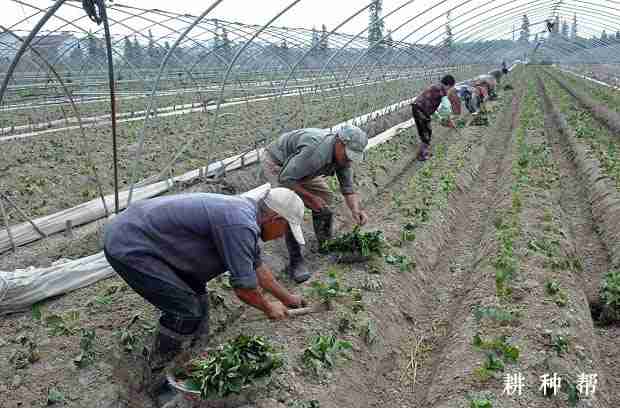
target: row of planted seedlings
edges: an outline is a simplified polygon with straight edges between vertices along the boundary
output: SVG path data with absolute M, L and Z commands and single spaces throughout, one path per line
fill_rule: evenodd
M 553 75 L 556 75 L 563 80 L 576 89 L 582 91 L 586 91 L 588 95 L 595 100 L 605 104 L 608 108 L 617 112 L 620 112 L 620 93 L 615 89 L 589 80 L 578 78 L 573 75 L 559 71 L 553 71 Z
M 476 391 L 490 389 L 490 384 L 480 384 L 489 378 L 488 364 L 502 364 L 505 359 L 518 358 L 518 350 L 513 349 L 509 340 L 496 333 L 481 328 L 481 321 L 500 319 L 511 321 L 515 318 L 515 311 L 501 306 L 496 295 L 495 280 L 496 273 L 495 260 L 500 250 L 499 240 L 490 220 L 486 221 L 482 215 L 482 237 L 480 241 L 455 253 L 447 268 L 438 272 L 452 278 L 452 283 L 434 278 L 431 285 L 447 282 L 448 288 L 442 288 L 443 292 L 451 292 L 451 298 L 443 300 L 436 309 L 447 309 L 442 313 L 437 313 L 441 318 L 436 325 L 445 327 L 431 328 L 431 337 L 440 338 L 438 354 L 434 360 L 433 375 L 424 403 L 438 407 L 453 406 L 456 400 L 460 406 L 480 408 L 491 408 L 494 398 Z M 496 154 L 501 156 L 510 139 L 510 119 L 515 109 L 514 101 L 519 99 L 521 77 L 517 76 L 513 81 L 517 90 L 515 94 L 505 93 L 504 106 L 493 129 L 486 132 L 486 139 L 474 141 L 476 148 L 480 142 L 487 145 L 481 152 L 483 157 Z M 482 173 L 473 181 L 484 185 L 494 171 L 498 171 L 499 185 L 508 189 L 511 184 L 510 156 L 508 153 L 495 170 L 486 166 L 488 172 Z M 462 205 L 456 206 L 452 213 L 452 218 L 465 216 L 460 211 L 488 211 L 476 205 L 485 205 L 491 207 L 508 207 L 511 200 L 507 197 L 496 204 L 497 197 L 505 197 L 508 191 L 485 198 L 489 202 L 476 204 L 474 208 Z M 450 230 L 444 227 L 443 235 L 449 234 Z M 472 233 L 476 234 L 476 228 L 472 227 Z M 493 357 L 485 356 L 484 351 Z M 473 350 L 472 343 L 478 347 Z M 437 342 L 429 341 L 432 346 Z M 489 214 L 493 214 L 494 210 L 489 210 Z
M 595 119 L 590 112 L 584 109 L 564 90 L 556 82 L 548 81 L 545 85 L 545 90 L 552 101 L 557 114 L 563 116 L 558 121 L 569 153 L 572 157 L 588 193 L 596 228 L 606 246 L 611 259 L 611 268 L 601 283 L 601 311 L 600 318 L 607 323 L 620 320 L 620 139 L 605 126 Z
M 306 291 L 306 296 L 315 302 L 328 304 L 330 308 L 329 316 L 293 325 L 295 334 L 279 331 L 275 333 L 267 326 L 259 328 L 267 333 L 257 340 L 268 345 L 266 338 L 285 339 L 287 343 L 269 347 L 281 350 L 277 365 L 286 367 L 274 376 L 269 390 L 262 389 L 263 396 L 278 394 L 293 407 L 319 407 L 318 400 L 303 398 L 313 391 L 301 392 L 294 385 L 295 373 L 300 373 L 316 392 L 333 379 L 335 366 L 341 362 L 340 355 L 349 358 L 348 369 L 359 358 L 372 358 L 361 353 L 381 354 L 384 329 L 382 315 L 386 310 L 384 286 L 392 274 L 397 274 L 397 280 L 402 279 L 402 274 L 414 272 L 416 266 L 414 256 L 408 255 L 407 249 L 415 239 L 415 230 L 428 223 L 431 213 L 445 209 L 448 195 L 456 189 L 456 176 L 469 163 L 468 156 L 473 145 L 481 136 L 477 133 L 460 139 L 454 130 L 442 129 L 436 132 L 437 145 L 433 159 L 420 168 L 409 184 L 408 193 L 401 196 L 383 190 L 392 185 L 401 174 L 414 164 L 417 145 L 415 133 L 410 129 L 398 133 L 389 141 L 371 150 L 356 174 L 356 180 L 367 195 L 381 194 L 389 199 L 398 216 L 393 220 L 401 223 L 399 233 L 385 235 L 379 230 L 364 232 L 357 228 L 329 242 L 323 249 L 332 255 L 318 263 L 327 270 L 313 281 Z M 204 367 L 212 367 L 214 363 L 198 359 L 189 379 L 192 386 L 199 389 L 199 378 L 211 378 L 205 374 Z M 408 211 L 404 201 L 419 196 L 422 190 L 426 198 L 418 201 L 413 211 Z M 237 389 L 224 393 L 214 392 L 216 383 L 211 383 L 209 397 L 237 394 Z M 228 286 L 225 280 L 213 284 L 213 293 Z M 241 341 L 238 337 L 225 345 Z M 333 189 L 338 188 L 335 182 L 330 184 Z M 210 383 L 202 382 L 204 389 Z M 385 222 L 380 230 L 385 230 Z M 229 337 L 231 332 L 223 335 Z
M 487 279 L 485 292 L 480 286 L 469 294 L 472 298 L 479 297 L 479 304 L 472 303 L 471 319 L 474 323 L 470 343 L 471 350 L 483 360 L 471 370 L 471 383 L 476 391 L 469 395 L 471 407 L 543 406 L 554 403 L 575 405 L 580 398 L 576 380 L 581 372 L 592 372 L 592 351 L 587 348 L 591 327 L 587 305 L 580 304 L 585 298 L 573 282 L 580 267 L 562 224 L 562 213 L 553 193 L 559 189 L 559 173 L 551 155 L 551 148 L 544 138 L 542 108 L 538 105 L 534 79 L 529 77 L 526 92 L 521 104 L 520 125 L 515 132 L 511 150 L 512 161 L 509 174 L 500 179 L 500 197 L 492 230 L 496 242 L 486 247 L 494 249 L 480 265 L 493 280 L 494 285 Z M 488 290 L 492 285 L 495 290 L 494 296 L 488 296 Z

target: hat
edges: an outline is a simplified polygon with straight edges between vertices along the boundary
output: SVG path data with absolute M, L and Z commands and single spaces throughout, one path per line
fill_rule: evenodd
M 274 188 L 270 188 L 270 183 L 264 185 L 242 194 L 242 196 L 252 199 L 257 202 L 262 199 L 265 205 L 282 217 L 287 221 L 296 240 L 299 244 L 304 245 L 305 243 L 301 226 L 303 222 L 304 212 L 305 208 L 302 200 L 296 193 L 289 189 L 280 187 Z
M 361 161 L 363 158 L 363 154 L 368 142 L 368 135 L 361 129 L 352 125 L 344 125 L 341 129 L 337 131 L 338 137 L 344 144 L 346 149 L 346 155 L 349 160 L 356 161 Z

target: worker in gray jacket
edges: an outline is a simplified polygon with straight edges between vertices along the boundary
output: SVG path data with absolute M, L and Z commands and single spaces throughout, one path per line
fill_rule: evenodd
M 336 175 L 340 185 L 340 189 L 351 212 L 354 220 L 359 225 L 364 225 L 368 218 L 366 214 L 360 207 L 359 198 L 354 189 L 351 163 L 363 160 L 363 153 L 368 141 L 367 134 L 356 126 L 347 125 L 336 131 L 326 129 L 308 128 L 291 131 L 283 134 L 266 148 L 261 156 L 262 173 L 265 178 L 273 184 L 279 184 L 296 192 L 303 201 L 306 207 L 312 210 L 313 226 L 320 250 L 325 241 L 331 237 L 333 225 L 333 212 L 329 209 L 334 197 L 324 176 Z M 288 270 L 289 276 L 298 283 L 306 281 L 311 275 L 305 263 L 301 246 L 294 238 L 290 229 L 285 236 L 290 259 Z

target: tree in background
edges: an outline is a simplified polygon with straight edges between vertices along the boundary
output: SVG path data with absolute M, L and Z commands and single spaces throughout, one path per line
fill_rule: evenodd
M 123 51 L 123 56 L 126 61 L 125 62 L 133 63 L 134 56 L 133 45 L 131 41 L 128 36 L 124 36 Z
M 103 47 L 102 40 L 98 39 L 89 29 L 89 33 L 87 35 L 87 54 L 92 63 L 97 63 L 101 64 L 105 63 L 106 53 L 105 49 Z
M 573 19 L 571 30 L 571 38 L 573 39 L 577 39 L 577 19 L 576 14 L 575 12 Z
M 70 53 L 69 58 L 70 64 L 73 66 L 79 66 L 82 64 L 83 60 L 83 54 L 80 43 L 79 41 L 76 41 Z
M 383 37 L 384 23 L 381 18 L 382 6 L 382 0 L 375 0 L 370 6 L 369 10 L 370 14 L 369 19 L 369 24 L 368 35 L 369 45 L 371 46 L 376 43 L 379 44 Z
M 158 65 L 159 55 L 159 53 L 153 37 L 152 31 L 149 28 L 148 33 L 148 39 L 147 52 L 148 64 L 152 66 L 154 65 Z
M 313 27 L 312 30 L 312 38 L 311 47 L 318 49 L 319 43 L 320 45 L 320 40 L 319 35 L 315 27 Z
M 134 65 L 139 66 L 143 65 L 143 54 L 144 54 L 142 45 L 138 42 L 137 37 L 134 35 L 133 43 L 132 48 L 132 55 L 133 57 L 131 61 Z
M 319 49 L 323 52 L 327 51 L 329 47 L 328 38 L 328 34 L 327 29 L 325 24 L 323 24 L 322 27 L 321 35 L 319 41 Z
M 607 43 L 608 43 L 608 36 L 605 29 L 603 29 L 602 33 L 600 38 L 602 42 Z
M 519 38 L 519 42 L 524 43 L 529 43 L 530 29 L 530 25 L 529 18 L 524 14 L 522 18 L 522 22 L 520 35 Z
M 388 30 L 388 34 L 387 34 L 384 42 L 386 46 L 392 48 L 394 45 L 394 43 L 391 30 Z
M 450 54 L 453 44 L 453 35 L 451 27 L 451 23 L 450 12 L 448 12 L 446 16 L 447 20 L 445 28 L 446 33 L 446 37 L 444 41 L 443 47 L 444 47 L 448 55 Z

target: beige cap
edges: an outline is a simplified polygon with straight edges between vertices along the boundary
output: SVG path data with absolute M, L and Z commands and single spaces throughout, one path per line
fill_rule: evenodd
M 254 199 L 256 201 L 263 199 L 265 204 L 271 209 L 287 220 L 293 234 L 297 242 L 303 246 L 305 243 L 302 228 L 305 207 L 302 200 L 296 193 L 289 189 L 280 187 L 272 188 L 267 184 L 265 188 L 260 187 L 241 195 Z

